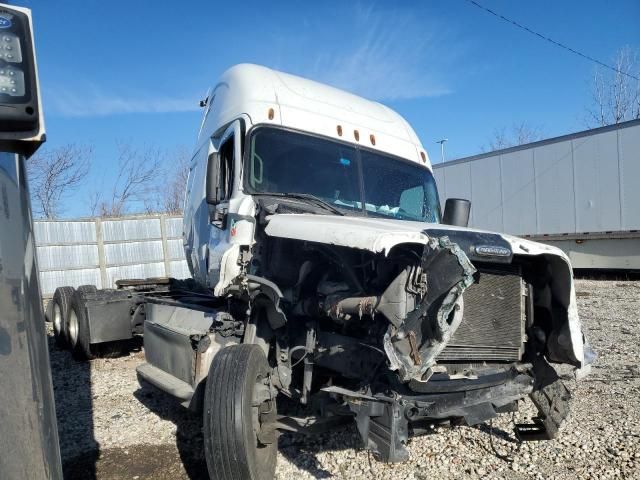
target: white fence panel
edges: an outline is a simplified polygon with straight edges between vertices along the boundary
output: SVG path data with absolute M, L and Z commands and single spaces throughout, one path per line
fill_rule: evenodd
M 111 220 L 102 222 L 102 228 L 103 240 L 106 242 L 112 241 L 135 240 L 155 239 L 161 237 L 161 227 L 159 218 L 149 219 L 140 219 L 122 220 Z
M 163 261 L 164 257 L 163 249 L 161 240 L 156 240 L 152 241 L 104 244 L 105 261 L 108 266 L 134 264 Z
M 114 288 L 116 279 L 162 277 L 190 278 L 182 244 L 182 217 L 152 216 L 117 219 L 90 219 L 59 221 L 34 221 L 34 228 L 42 292 L 45 297 L 52 296 L 56 288 L 65 285 L 76 287 L 87 284 L 95 285 L 99 288 Z
M 60 245 L 38 246 L 37 251 L 38 265 L 41 270 L 59 270 L 72 269 L 86 267 L 99 267 L 98 246 L 93 244 L 80 244 L 76 245 Z
M 76 288 L 82 285 L 95 285 L 99 288 L 103 288 L 100 269 L 96 268 L 94 269 L 60 270 L 44 271 L 40 271 L 40 281 L 41 291 L 43 296 L 52 296 L 56 288 L 62 286 L 71 286 Z
M 67 221 L 63 222 L 55 221 L 36 221 L 34 224 L 34 235 L 39 245 L 54 244 L 77 243 L 89 243 L 96 242 L 96 230 L 94 221 Z

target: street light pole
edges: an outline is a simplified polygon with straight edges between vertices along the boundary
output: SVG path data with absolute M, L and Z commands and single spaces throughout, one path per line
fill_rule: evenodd
M 448 141 L 447 137 L 442 139 L 435 142 L 438 143 L 439 143 L 441 147 L 441 163 L 444 163 L 445 159 L 444 148 L 444 143 Z

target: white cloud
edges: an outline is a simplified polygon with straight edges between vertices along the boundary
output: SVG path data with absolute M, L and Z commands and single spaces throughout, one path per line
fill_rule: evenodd
M 112 92 L 107 92 L 95 86 L 76 87 L 73 91 L 68 89 L 46 89 L 43 96 L 46 112 L 71 117 L 80 117 L 103 116 L 118 114 L 156 113 L 185 112 L 199 110 L 197 94 L 192 97 L 175 98 L 164 96 L 150 96 L 146 94 L 124 94 Z
M 317 56 L 313 65 L 308 66 L 301 74 L 366 97 L 382 100 L 390 100 L 440 96 L 452 92 L 442 73 L 447 70 L 454 55 L 452 45 L 447 42 L 444 30 L 415 12 L 357 7 L 354 13 L 352 30 L 337 39 L 338 46 Z

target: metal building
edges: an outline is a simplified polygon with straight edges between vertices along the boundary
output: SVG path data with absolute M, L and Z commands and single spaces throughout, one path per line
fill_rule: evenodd
M 558 246 L 568 254 L 575 268 L 640 270 L 640 119 L 455 160 L 434 166 L 434 173 L 439 186 L 441 200 L 452 197 L 466 198 L 472 201 L 470 226 L 527 237 Z

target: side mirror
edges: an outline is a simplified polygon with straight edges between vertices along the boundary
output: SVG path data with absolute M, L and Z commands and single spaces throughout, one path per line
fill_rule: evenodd
M 219 187 L 219 181 L 218 177 L 219 173 L 219 153 L 213 153 L 209 155 L 207 162 L 206 179 L 206 201 L 210 206 L 219 203 L 218 193 Z
M 33 40 L 30 10 L 22 8 L 0 4 L 0 151 L 9 151 L 29 156 L 45 141 L 45 135 L 39 93 L 37 71 Z
M 468 226 L 471 204 L 470 200 L 454 198 L 450 198 L 446 200 L 443 217 L 443 224 L 464 227 Z

